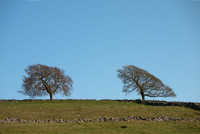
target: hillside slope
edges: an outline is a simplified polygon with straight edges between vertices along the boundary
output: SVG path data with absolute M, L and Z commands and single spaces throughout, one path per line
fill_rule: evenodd
M 129 102 L 107 101 L 85 100 L 63 100 L 61 101 L 36 101 L 28 102 L 30 101 L 24 102 L 0 102 L 0 119 L 13 118 L 17 118 L 26 120 L 49 119 L 64 119 L 68 120 L 75 119 L 81 119 L 86 118 L 95 119 L 103 117 L 108 117 L 106 118 L 114 117 L 118 117 L 118 118 L 122 117 L 133 116 L 140 116 L 146 118 L 159 117 L 164 115 L 168 117 L 181 118 L 200 118 L 200 111 L 178 106 L 152 106 L 134 103 L 135 102 Z

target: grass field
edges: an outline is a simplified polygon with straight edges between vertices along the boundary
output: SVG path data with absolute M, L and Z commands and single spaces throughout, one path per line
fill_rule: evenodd
M 52 133 L 110 133 L 108 134 L 117 133 L 137 133 L 135 134 L 142 133 L 152 134 L 159 133 L 181 133 L 179 134 L 186 133 L 184 134 L 200 133 L 200 123 L 198 122 L 156 122 L 136 121 L 133 121 L 129 122 L 99 122 L 91 123 L 93 122 L 83 123 L 54 123 L 50 124 L 46 123 L 34 124 L 16 124 L 12 123 L 8 124 L 0 124 L 0 133 Z M 121 128 L 121 126 L 126 124 L 127 128 Z
M 139 116 L 149 118 L 156 117 L 164 115 L 168 117 L 181 118 L 196 118 L 200 117 L 200 111 L 194 110 L 189 108 L 174 106 L 148 106 L 131 102 L 104 101 L 88 100 L 67 100 L 63 101 L 46 101 L 24 102 L 0 102 L 0 119 L 13 118 L 18 118 L 26 120 L 46 119 L 67 119 L 65 120 L 88 118 L 92 119 L 96 119 L 102 117 L 116 117 Z M 98 122 L 76 123 L 38 123 L 24 124 L 22 123 L 18 124 L 16 123 L 0 124 L 0 132 L 11 133 L 15 132 L 18 133 L 28 133 L 32 132 L 41 133 L 47 132 L 48 133 L 52 132 L 53 133 L 200 133 L 200 122 L 190 122 L 184 121 L 178 122 L 172 121 L 164 122 L 142 121 L 132 121 L 128 122 Z M 128 128 L 119 128 L 124 125 Z

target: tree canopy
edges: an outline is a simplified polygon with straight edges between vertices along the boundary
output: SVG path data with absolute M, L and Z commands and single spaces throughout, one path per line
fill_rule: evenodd
M 123 66 L 122 69 L 117 70 L 118 74 L 118 79 L 119 77 L 122 81 L 124 85 L 123 88 L 123 92 L 128 93 L 135 91 L 142 96 L 142 100 L 145 101 L 145 96 L 152 97 L 175 97 L 176 95 L 170 87 L 164 84 L 163 83 L 161 80 L 144 70 L 133 65 L 126 65 L 128 66 Z
M 56 67 L 49 67 L 45 65 L 38 64 L 36 65 L 31 65 L 24 71 L 26 72 L 28 76 L 24 76 L 22 86 L 23 90 L 19 91 L 21 93 L 29 96 L 32 98 L 36 97 L 37 96 L 41 96 L 49 94 L 50 96 L 50 100 L 54 99 L 53 98 L 53 95 L 57 93 L 61 93 L 65 95 L 65 96 L 69 96 L 71 94 L 70 91 L 71 90 L 73 89 L 73 82 L 70 76 L 68 76 L 64 74 L 64 70 L 62 70 Z

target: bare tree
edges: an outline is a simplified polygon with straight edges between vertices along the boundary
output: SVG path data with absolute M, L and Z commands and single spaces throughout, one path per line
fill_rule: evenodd
M 50 100 L 53 100 L 53 95 L 57 93 L 62 93 L 66 96 L 68 96 L 71 94 L 70 91 L 73 87 L 72 85 L 73 83 L 72 78 L 64 74 L 64 70 L 62 70 L 56 67 L 49 67 L 45 65 L 38 64 L 36 65 L 31 65 L 24 71 L 26 72 L 28 76 L 24 76 L 23 81 L 22 88 L 25 90 L 18 91 L 21 93 L 29 96 L 32 98 L 36 97 L 37 96 L 41 96 L 49 94 L 50 96 Z
M 123 92 L 128 93 L 135 91 L 142 96 L 142 100 L 145 101 L 145 96 L 152 97 L 175 97 L 176 95 L 170 87 L 163 84 L 162 81 L 146 71 L 133 65 L 126 65 L 128 66 L 123 66 L 123 69 L 121 69 L 117 70 L 118 74 L 118 78 L 120 78 L 123 82 L 124 86 L 123 87 Z

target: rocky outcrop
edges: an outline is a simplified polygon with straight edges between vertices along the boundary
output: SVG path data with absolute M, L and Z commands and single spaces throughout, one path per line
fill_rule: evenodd
M 75 119 L 71 120 L 59 119 L 41 120 L 26 120 L 14 118 L 0 120 L 0 124 L 11 123 L 76 123 L 93 122 L 117 122 L 134 121 L 200 121 L 200 118 L 190 119 L 189 117 L 188 119 L 182 118 L 177 118 L 169 117 L 162 115 L 164 116 L 158 117 L 149 118 L 145 118 L 138 116 L 134 117 L 130 116 L 121 118 L 115 117 L 108 118 L 104 117 L 103 117 L 96 119 L 82 118 L 84 119 Z

